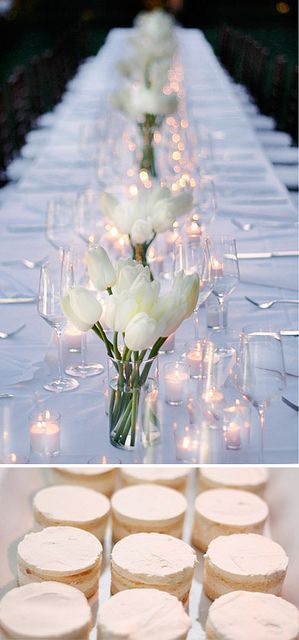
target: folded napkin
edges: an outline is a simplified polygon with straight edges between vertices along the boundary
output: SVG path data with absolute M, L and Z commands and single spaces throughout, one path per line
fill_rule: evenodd
M 13 297 L 31 297 L 36 295 L 36 291 L 35 291 L 22 281 L 15 277 L 9 272 L 9 268 L 6 269 L 1 267 L 0 270 L 0 297 L 8 298 Z
M 14 385 L 18 383 L 32 380 L 36 371 L 39 369 L 40 365 L 38 362 L 32 362 L 20 355 L 14 356 L 5 352 L 1 352 L 0 365 L 0 390 L 6 386 Z

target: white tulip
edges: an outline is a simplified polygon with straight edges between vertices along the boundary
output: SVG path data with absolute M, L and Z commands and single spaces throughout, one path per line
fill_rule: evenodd
M 152 213 L 152 224 L 153 228 L 156 233 L 160 233 L 170 229 L 175 221 L 175 217 L 173 214 L 169 205 L 170 203 L 170 199 L 161 200 L 155 204 Z
M 65 315 L 79 331 L 87 331 L 92 328 L 95 323 L 100 319 L 102 312 L 102 307 L 99 301 L 94 297 L 93 293 L 83 287 L 75 287 L 68 290 L 67 294 L 61 299 L 61 306 Z
M 144 311 L 149 314 L 156 303 L 158 299 L 160 289 L 160 285 L 155 281 L 151 281 L 149 276 L 149 272 L 148 268 L 144 268 L 142 273 L 141 271 L 130 288 L 130 293 L 135 299 L 138 306 L 138 311 Z
M 133 260 L 129 258 L 127 259 L 120 259 L 116 267 L 116 278 L 115 289 L 117 293 L 119 293 L 125 290 L 129 290 L 133 283 L 140 273 L 146 271 L 148 280 L 150 280 L 150 274 L 148 268 L 146 269 L 140 264 Z
M 194 273 L 186 275 L 183 270 L 176 274 L 173 290 L 179 295 L 180 299 L 184 304 L 186 308 L 185 318 L 189 317 L 194 310 L 198 299 L 199 289 L 199 277 L 197 273 Z
M 124 332 L 128 324 L 138 311 L 138 306 L 133 296 L 129 296 L 127 291 L 123 291 L 122 293 L 110 296 L 106 302 L 104 313 L 104 320 L 108 327 L 114 331 L 120 332 Z
M 116 280 L 116 274 L 114 268 L 108 255 L 104 248 L 100 246 L 91 249 L 87 253 L 87 265 L 90 278 L 93 284 L 98 290 L 103 291 L 109 287 L 113 287 Z
M 131 240 L 133 244 L 142 244 L 152 239 L 153 235 L 153 229 L 151 224 L 149 220 L 137 219 L 133 224 L 130 233 Z
M 180 297 L 178 293 L 174 291 L 171 291 L 159 298 L 154 308 L 153 315 L 159 327 L 159 332 L 161 337 L 166 337 L 175 332 L 185 318 L 186 310 L 186 303 Z
M 125 333 L 125 343 L 127 347 L 133 351 L 138 351 L 151 348 L 158 338 L 158 326 L 155 320 L 151 318 L 144 312 L 140 312 L 134 316 L 127 326 Z

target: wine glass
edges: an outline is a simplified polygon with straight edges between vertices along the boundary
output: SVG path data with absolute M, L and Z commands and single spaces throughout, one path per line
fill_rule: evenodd
M 224 331 L 225 321 L 224 317 L 225 309 L 225 300 L 235 289 L 239 283 L 240 277 L 239 266 L 235 239 L 227 236 L 220 236 L 218 237 L 213 237 L 211 247 L 211 268 L 214 279 L 213 293 L 217 297 L 220 311 L 220 317 L 219 321 L 220 327 L 220 331 Z M 223 353 L 232 351 L 224 346 L 220 349 Z
M 197 222 L 198 225 L 205 226 L 213 222 L 217 214 L 218 208 L 215 186 L 213 181 L 209 175 L 202 175 L 198 181 L 195 181 L 196 185 L 194 188 L 195 210 L 192 214 L 192 219 Z
M 212 268 L 211 253 L 211 243 L 209 237 L 205 237 L 201 235 L 186 237 L 180 236 L 177 240 L 175 246 L 174 269 L 175 273 L 183 269 L 187 274 L 194 273 L 198 273 L 199 277 L 199 293 L 196 305 L 194 310 L 195 330 L 195 337 L 198 338 L 199 334 L 199 317 L 198 310 L 201 304 L 205 302 L 212 291 L 214 286 L 214 277 Z
M 100 192 L 92 187 L 88 187 L 86 190 L 79 194 L 77 203 L 75 221 L 76 230 L 80 238 L 87 244 L 96 243 L 100 242 L 103 234 L 105 230 L 105 226 L 100 204 Z
M 237 378 L 239 389 L 258 411 L 260 430 L 260 450 L 261 462 L 263 462 L 263 438 L 265 422 L 265 412 L 270 403 L 281 395 L 286 383 L 286 378 L 282 345 L 280 333 L 270 328 L 255 328 L 250 326 L 244 328 L 241 337 L 241 346 L 237 372 Z
M 72 284 L 72 271 L 66 269 L 62 273 L 61 262 L 57 262 L 52 263 L 48 263 L 41 267 L 38 298 L 38 311 L 40 316 L 56 331 L 58 346 L 58 363 L 59 371 L 58 378 L 51 382 L 44 385 L 45 390 L 56 392 L 69 391 L 76 388 L 80 385 L 75 379 L 63 377 L 62 339 L 61 339 L 62 333 L 67 323 L 67 319 L 64 314 L 61 305 L 61 298 Z
M 59 252 L 60 260 L 63 256 L 63 251 L 68 249 L 72 244 L 75 238 L 76 233 L 75 224 L 75 198 L 69 198 L 65 199 L 61 198 L 61 199 L 50 201 L 48 205 L 46 225 L 46 236 L 49 241 Z
M 72 274 L 72 282 L 73 286 L 82 286 L 86 287 L 90 286 L 90 281 L 88 273 L 85 250 L 84 252 L 81 247 L 75 246 L 64 253 L 62 264 L 62 278 L 66 280 L 68 272 Z M 91 362 L 87 362 L 87 337 L 86 332 L 81 332 L 81 361 L 78 365 L 67 366 L 65 372 L 69 375 L 84 378 L 102 374 L 104 370 L 102 363 Z

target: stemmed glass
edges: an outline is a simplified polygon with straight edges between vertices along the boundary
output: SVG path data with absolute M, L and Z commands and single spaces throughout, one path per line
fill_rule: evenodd
M 198 225 L 205 226 L 213 222 L 217 214 L 218 208 L 215 186 L 213 180 L 208 176 L 202 175 L 199 180 L 199 184 L 194 187 L 195 210 L 191 218 L 196 221 Z
M 38 298 L 38 311 L 40 316 L 56 331 L 58 346 L 58 363 L 59 371 L 58 378 L 51 382 L 44 385 L 45 390 L 56 392 L 69 391 L 76 388 L 80 385 L 75 379 L 63 377 L 62 337 L 62 333 L 66 325 L 67 321 L 62 309 L 60 301 L 65 292 L 72 284 L 72 271 L 65 269 L 62 274 L 61 262 L 46 263 L 41 269 Z
M 265 423 L 265 412 L 270 403 L 281 395 L 286 383 L 286 378 L 282 345 L 280 333 L 270 328 L 262 328 L 244 327 L 241 337 L 241 347 L 237 373 L 237 379 L 239 388 L 242 393 L 252 404 L 257 409 L 259 417 L 260 433 L 260 450 L 261 462 L 263 462 L 263 438 Z
M 86 190 L 79 194 L 77 203 L 75 221 L 76 230 L 80 238 L 87 244 L 100 242 L 105 230 L 105 226 L 100 204 L 100 192 L 92 187 L 86 188 Z
M 46 235 L 48 240 L 55 248 L 59 250 L 59 256 L 62 261 L 63 251 L 69 248 L 72 244 L 74 240 L 76 232 L 75 227 L 75 198 L 69 198 L 67 199 L 61 199 L 49 202 L 47 211 L 46 230 Z
M 236 242 L 233 238 L 226 236 L 220 236 L 212 238 L 211 255 L 211 268 L 214 279 L 213 293 L 217 297 L 220 311 L 220 317 L 219 321 L 220 327 L 220 331 L 224 329 L 224 324 L 225 301 L 227 297 L 232 294 L 239 282 L 240 278 L 239 266 L 237 253 Z M 227 347 L 223 346 L 221 350 L 224 355 Z
M 78 246 L 74 246 L 68 251 L 64 252 L 62 263 L 62 276 L 64 280 L 67 279 L 69 273 L 71 273 L 72 285 L 88 287 L 90 285 L 90 281 L 88 273 L 85 251 Z M 86 332 L 81 332 L 81 362 L 76 365 L 68 366 L 65 370 L 68 375 L 84 378 L 102 374 L 104 370 L 104 366 L 100 363 L 86 361 L 87 355 L 87 339 Z
M 211 253 L 211 245 L 210 238 L 200 235 L 193 237 L 184 237 L 180 236 L 176 241 L 175 248 L 174 269 L 175 273 L 183 269 L 187 274 L 194 273 L 198 273 L 199 277 L 199 294 L 194 312 L 195 328 L 195 337 L 199 338 L 199 319 L 198 310 L 201 304 L 205 302 L 213 289 L 215 282 L 212 266 Z

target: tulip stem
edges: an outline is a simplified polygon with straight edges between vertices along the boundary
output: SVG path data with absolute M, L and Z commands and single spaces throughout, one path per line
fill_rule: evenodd
M 118 332 L 115 331 L 114 334 L 113 344 L 115 356 L 120 360 L 121 359 L 121 355 L 118 348 Z

